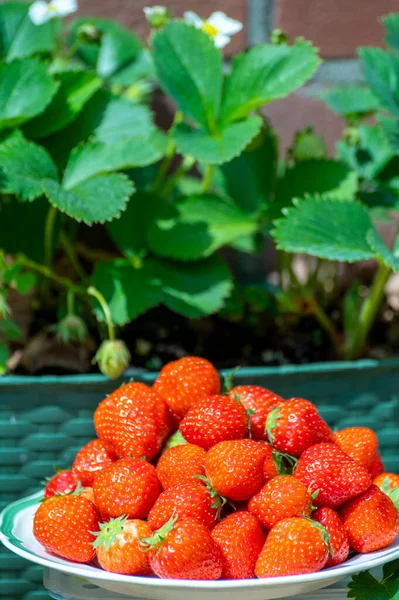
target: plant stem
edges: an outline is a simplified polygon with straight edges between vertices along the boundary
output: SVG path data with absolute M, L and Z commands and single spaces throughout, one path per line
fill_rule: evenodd
M 51 270 L 48 266 L 41 265 L 29 259 L 23 255 L 18 255 L 17 262 L 41 274 L 45 277 L 50 279 L 62 286 L 73 291 L 77 294 L 86 295 L 87 293 L 86 289 L 73 283 L 73 282 L 66 278 L 58 275 Z
M 195 163 L 195 159 L 189 156 L 186 156 L 180 166 L 175 172 L 169 179 L 166 183 L 162 192 L 162 197 L 168 198 L 175 186 L 178 181 Z
M 53 247 L 54 227 L 55 219 L 57 214 L 57 210 L 54 206 L 50 205 L 47 215 L 46 219 L 45 228 L 45 264 L 49 267 L 51 267 L 52 261 Z
M 349 342 L 345 351 L 345 359 L 354 360 L 360 356 L 368 335 L 374 322 L 384 296 L 386 284 L 391 274 L 391 268 L 381 262 L 374 280 L 369 296 L 364 302 L 362 309 L 360 313 L 358 325 L 355 330 L 353 338 Z
M 99 303 L 103 311 L 106 321 L 108 329 L 108 336 L 110 341 L 115 341 L 116 337 L 115 336 L 115 330 L 113 322 L 110 308 L 107 302 L 101 292 L 91 285 L 87 290 L 87 293 L 91 296 L 95 297 Z
M 154 192 L 159 193 L 166 178 L 168 172 L 172 163 L 175 153 L 175 146 L 172 140 L 169 140 L 165 154 L 156 177 L 153 183 L 152 190 Z
M 316 318 L 321 326 L 326 332 L 328 334 L 336 349 L 339 350 L 341 346 L 341 338 L 334 324 L 330 318 L 325 312 L 323 308 L 313 299 L 314 305 L 313 313 Z
M 202 192 L 205 193 L 209 190 L 210 185 L 211 185 L 215 167 L 215 165 L 207 165 L 202 183 Z
M 82 266 L 79 261 L 78 257 L 72 244 L 69 238 L 65 232 L 61 232 L 60 236 L 62 244 L 68 257 L 68 258 L 75 270 L 80 279 L 85 280 L 88 278 Z
M 74 314 L 75 297 L 75 293 L 72 289 L 68 289 L 67 296 L 67 312 L 68 316 L 73 316 Z

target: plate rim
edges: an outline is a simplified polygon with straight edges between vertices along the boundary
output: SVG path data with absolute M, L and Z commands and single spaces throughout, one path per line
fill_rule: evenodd
M 352 562 L 315 573 L 299 575 L 260 579 L 226 580 L 209 581 L 148 578 L 136 576 L 114 574 L 94 567 L 90 573 L 83 569 L 83 565 L 60 559 L 64 562 L 56 562 L 46 557 L 41 557 L 23 546 L 23 540 L 18 539 L 13 533 L 16 517 L 24 510 L 34 507 L 43 496 L 43 490 L 9 504 L 0 514 L 0 540 L 10 551 L 35 564 L 65 573 L 82 577 L 86 579 L 108 581 L 114 583 L 129 583 L 133 585 L 149 587 L 162 587 L 170 589 L 189 589 L 218 590 L 278 587 L 282 585 L 308 583 L 333 579 L 341 579 L 353 574 L 365 571 L 384 564 L 395 558 L 399 558 L 399 546 L 382 550 L 375 553 L 370 553 L 370 558 L 367 562 L 360 564 Z

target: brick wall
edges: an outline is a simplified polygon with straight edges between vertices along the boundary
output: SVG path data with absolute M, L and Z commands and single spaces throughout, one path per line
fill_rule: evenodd
M 234 52 L 257 43 L 266 42 L 273 28 L 278 27 L 286 31 L 292 38 L 301 35 L 311 40 L 318 46 L 325 61 L 314 80 L 302 90 L 287 99 L 271 104 L 267 110 L 285 145 L 289 144 L 295 131 L 312 122 L 317 131 L 327 138 L 331 151 L 343 128 L 343 122 L 328 111 L 323 104 L 312 97 L 312 92 L 321 86 L 332 85 L 336 82 L 346 83 L 360 80 L 360 72 L 356 57 L 356 48 L 360 45 L 380 45 L 384 41 L 379 17 L 390 12 L 399 12 L 399 0 L 218 0 L 163 0 L 164 5 L 168 6 L 174 15 L 181 16 L 185 10 L 193 10 L 205 17 L 215 10 L 221 10 L 245 23 L 244 31 L 235 38 L 227 50 Z M 81 14 L 94 14 L 116 18 L 145 36 L 148 31 L 142 11 L 144 6 L 162 2 L 147 0 L 79 0 Z

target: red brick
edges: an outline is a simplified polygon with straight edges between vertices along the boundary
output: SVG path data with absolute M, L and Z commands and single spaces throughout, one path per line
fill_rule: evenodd
M 383 38 L 383 29 L 379 19 L 382 15 L 392 12 L 399 12 L 399 0 L 275 0 L 276 27 L 280 27 L 293 37 L 302 35 L 306 38 L 313 41 L 321 50 L 323 56 L 329 58 L 343 58 L 355 55 L 357 46 L 381 45 Z
M 229 16 L 238 20 L 245 24 L 246 20 L 246 4 L 245 0 L 222 0 L 216 6 L 214 0 L 202 0 L 199 4 L 198 0 L 184 0 L 152 2 L 149 0 L 80 0 L 79 4 L 80 8 L 79 14 L 83 15 L 108 17 L 119 21 L 126 26 L 135 30 L 142 38 L 147 38 L 149 31 L 143 12 L 143 7 L 153 5 L 157 3 L 167 6 L 171 12 L 176 17 L 181 17 L 186 10 L 191 10 L 198 13 L 203 18 L 207 18 L 210 14 L 216 10 L 222 10 Z M 226 50 L 228 54 L 237 52 L 245 47 L 245 26 L 244 30 L 232 38 L 232 42 L 227 46 Z
M 334 155 L 334 151 L 335 142 L 340 138 L 341 133 L 345 126 L 345 122 L 329 110 L 323 103 L 300 92 L 291 95 L 284 99 L 276 101 L 267 106 L 266 112 L 277 132 L 280 138 L 281 150 L 284 152 L 292 143 L 295 133 L 303 129 L 310 124 L 314 130 L 326 140 L 330 155 Z

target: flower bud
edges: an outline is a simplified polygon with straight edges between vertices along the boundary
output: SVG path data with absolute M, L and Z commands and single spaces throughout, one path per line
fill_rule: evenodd
M 87 328 L 83 320 L 79 317 L 75 315 L 66 315 L 55 327 L 57 336 L 61 341 L 66 343 L 72 341 L 79 342 L 83 342 L 87 336 Z
M 77 36 L 80 41 L 84 43 L 90 43 L 95 44 L 101 42 L 102 33 L 96 26 L 88 23 L 80 26 L 77 32 Z
M 164 26 L 170 18 L 170 12 L 166 7 L 157 5 L 152 7 L 145 7 L 144 10 L 145 15 L 148 22 L 153 29 L 158 29 Z
M 128 349 L 125 343 L 121 340 L 110 341 L 112 340 L 107 340 L 102 343 L 95 356 L 92 364 L 98 364 L 100 371 L 110 379 L 115 379 L 121 376 L 126 368 L 128 367 L 131 357 Z
M 280 45 L 287 44 L 289 39 L 287 34 L 284 31 L 280 29 L 274 29 L 271 34 L 270 40 L 273 45 Z

